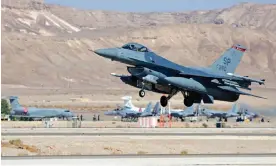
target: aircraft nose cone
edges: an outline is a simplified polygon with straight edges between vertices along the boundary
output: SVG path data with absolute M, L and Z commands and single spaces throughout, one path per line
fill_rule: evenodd
M 112 48 L 107 48 L 109 49 L 98 49 L 93 52 L 95 53 L 106 58 L 108 58 L 113 59 L 117 57 L 117 50 Z

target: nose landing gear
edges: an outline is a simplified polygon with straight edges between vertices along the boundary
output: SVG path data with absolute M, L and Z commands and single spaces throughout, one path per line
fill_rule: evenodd
M 145 95 L 145 93 L 144 89 L 145 83 L 142 81 L 141 83 L 142 87 L 140 91 L 139 90 L 139 95 L 142 99 Z M 138 87 L 138 83 L 137 81 L 137 85 Z
M 145 91 L 143 89 L 139 91 L 139 96 L 143 98 L 145 95 Z

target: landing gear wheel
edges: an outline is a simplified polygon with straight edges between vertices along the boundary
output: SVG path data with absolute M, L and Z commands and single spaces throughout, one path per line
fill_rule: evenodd
M 140 90 L 139 92 L 139 96 L 142 97 L 146 96 L 145 95 L 145 91 L 144 90 Z
M 193 104 L 193 100 L 189 99 L 190 98 L 185 98 L 184 101 L 184 105 L 187 107 L 191 107 Z
M 166 107 L 168 103 L 168 100 L 166 96 L 162 96 L 160 99 L 160 103 L 162 107 Z

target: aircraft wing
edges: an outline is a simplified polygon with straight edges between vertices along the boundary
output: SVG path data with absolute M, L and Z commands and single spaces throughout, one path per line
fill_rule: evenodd
M 16 117 L 29 118 L 51 118 L 54 116 L 39 116 L 25 115 L 11 115 L 12 117 Z
M 199 70 L 186 70 L 188 71 L 178 73 L 182 76 L 191 77 L 201 77 L 213 79 L 225 79 L 235 81 L 242 83 L 242 82 L 247 83 L 255 82 L 261 84 L 259 85 L 264 84 L 265 80 L 265 79 L 258 80 L 247 77 L 249 76 L 244 76 L 236 75 L 232 73 L 227 73 L 227 75 L 215 74 L 207 72 L 206 72 Z
M 225 86 L 217 86 L 220 88 L 227 91 L 233 92 L 239 94 L 250 96 L 257 97 L 257 98 L 268 99 L 260 96 L 259 96 L 248 93 L 241 91 L 238 89 L 233 87 Z

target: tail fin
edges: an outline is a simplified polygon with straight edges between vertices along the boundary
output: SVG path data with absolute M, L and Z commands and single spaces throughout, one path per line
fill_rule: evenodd
M 16 108 L 21 107 L 21 106 L 18 101 L 18 97 L 16 96 L 10 96 L 9 98 L 12 109 Z
M 160 110 L 160 106 L 159 102 L 157 102 L 154 107 L 152 112 L 155 114 L 158 114 L 159 113 L 161 109 Z
M 237 103 L 235 103 L 230 111 L 230 112 L 237 113 L 239 112 L 239 108 Z
M 150 102 L 145 109 L 144 112 L 151 112 L 152 103 Z
M 134 104 L 133 106 L 131 99 L 133 98 L 130 96 L 125 96 L 121 98 L 124 100 L 124 107 L 129 108 L 129 109 L 134 108 Z
M 215 71 L 221 73 L 225 74 L 228 73 L 234 73 L 241 60 L 242 56 L 243 56 L 246 49 L 245 47 L 239 44 L 235 44 L 237 45 L 234 45 L 230 48 L 224 52 L 224 54 L 211 65 L 210 68 Z

